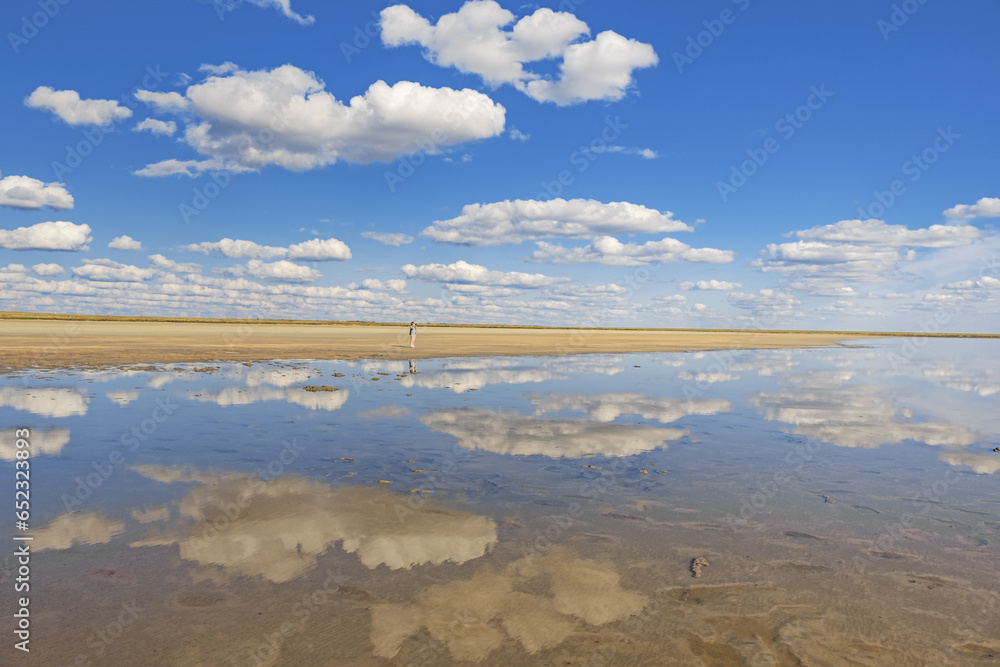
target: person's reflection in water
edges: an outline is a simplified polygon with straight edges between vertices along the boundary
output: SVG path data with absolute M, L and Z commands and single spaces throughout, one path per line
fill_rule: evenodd
M 412 374 L 416 374 L 417 372 L 415 362 L 416 361 L 411 359 L 410 361 L 409 359 L 409 373 Z

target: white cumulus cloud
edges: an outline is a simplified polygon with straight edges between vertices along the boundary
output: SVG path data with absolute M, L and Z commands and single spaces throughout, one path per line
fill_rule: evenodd
M 386 233 L 371 231 L 361 232 L 362 237 L 374 240 L 389 246 L 397 246 L 412 243 L 414 239 L 413 237 L 404 233 Z
M 183 246 L 183 250 L 208 254 L 212 252 L 218 252 L 227 257 L 234 258 L 254 258 L 258 259 L 274 257 L 283 255 L 286 249 L 278 247 L 264 246 L 248 240 L 233 239 L 226 237 L 217 242 L 205 242 Z
M 327 239 L 314 239 L 289 246 L 286 255 L 288 259 L 302 261 L 316 261 L 345 260 L 350 259 L 352 255 L 348 246 L 340 240 L 333 238 Z
M 760 289 L 757 294 L 753 294 L 734 292 L 727 294 L 727 301 L 733 306 L 750 311 L 754 315 L 760 317 L 787 316 L 794 314 L 796 306 L 801 305 L 801 301 L 789 294 L 771 289 Z
M 539 101 L 550 101 L 562 106 L 596 99 L 607 100 L 616 100 L 621 98 L 632 84 L 632 71 L 657 64 L 658 58 L 651 45 L 624 37 L 612 31 L 603 31 L 592 41 L 571 45 L 564 51 L 559 80 L 536 79 L 526 84 L 525 91 L 529 96 Z
M 403 273 L 409 277 L 421 280 L 451 283 L 536 288 L 569 281 L 569 278 L 552 277 L 541 274 L 531 274 L 520 272 L 512 272 L 492 271 L 483 266 L 472 264 L 460 260 L 449 265 L 439 264 L 431 264 L 420 266 L 409 264 L 402 267 Z
M 300 261 L 317 261 L 346 260 L 351 258 L 351 251 L 345 243 L 334 238 L 320 240 L 315 239 L 292 245 L 287 248 L 261 245 L 249 240 L 233 239 L 227 237 L 215 242 L 205 242 L 183 246 L 182 250 L 204 253 L 218 252 L 227 257 L 261 259 L 277 257 Z
M 123 235 L 114 238 L 108 245 L 109 248 L 123 250 L 141 250 L 142 248 L 140 242 L 133 239 L 127 235 Z
M 965 290 L 988 289 L 996 289 L 1000 288 L 1000 279 L 987 275 L 983 275 L 977 280 L 968 279 L 945 284 L 944 287 L 948 289 Z
M 450 283 L 445 285 L 446 289 L 451 292 L 478 297 L 489 298 L 516 296 L 522 293 L 521 290 L 505 287 L 496 287 L 487 285 L 459 284 Z
M 175 121 L 162 121 L 157 119 L 147 118 L 136 125 L 132 131 L 148 131 L 153 134 L 157 134 L 171 136 L 176 132 L 177 127 Z
M 667 238 L 657 241 L 650 241 L 643 244 L 623 243 L 612 236 L 603 236 L 598 238 L 591 244 L 582 247 L 572 248 L 540 241 L 535 243 L 538 248 L 531 256 L 531 261 L 560 264 L 571 263 L 597 263 L 615 266 L 636 266 L 653 263 L 693 262 L 722 263 L 732 262 L 734 255 L 733 251 L 710 248 L 693 248 L 675 239 Z
M 557 198 L 548 201 L 530 200 L 509 200 L 487 204 L 470 204 L 463 207 L 461 215 L 448 220 L 436 221 L 420 234 L 439 242 L 469 245 L 496 245 L 506 243 L 518 243 L 530 239 L 553 238 L 591 238 L 607 234 L 640 233 L 650 234 L 693 230 L 687 223 L 674 219 L 671 211 L 664 212 L 627 202 L 613 202 L 605 203 L 594 200 Z
M 38 223 L 29 227 L 22 227 L 12 230 L 0 229 L 0 247 L 17 250 L 47 250 L 80 251 L 89 250 L 86 244 L 93 240 L 90 235 L 92 229 L 86 224 L 76 224 L 65 221 L 54 221 Z
M 952 247 L 965 245 L 982 236 L 984 232 L 973 226 L 964 224 L 944 225 L 932 225 L 926 228 L 912 230 L 902 225 L 890 225 L 881 220 L 874 219 L 860 220 L 842 220 L 834 224 L 816 227 L 796 232 L 796 236 L 804 240 L 826 243 L 869 244 L 888 247 L 920 247 L 935 248 Z
M 61 266 L 54 263 L 39 263 L 31 267 L 32 272 L 40 276 L 52 276 L 61 274 L 66 270 Z
M 632 71 L 657 64 L 658 58 L 651 45 L 628 39 L 612 31 L 601 32 L 594 40 L 580 41 L 591 34 L 588 25 L 570 13 L 541 8 L 515 22 L 515 15 L 492 0 L 469 0 L 456 12 L 442 15 L 434 25 L 406 5 L 390 6 L 381 12 L 382 41 L 386 46 L 421 45 L 427 60 L 443 67 L 454 67 L 460 71 L 479 75 L 489 85 L 511 84 L 534 99 L 563 105 L 598 99 L 619 100 L 633 84 Z M 552 59 L 559 60 L 559 78 L 552 80 L 525 68 L 528 63 Z
M 54 182 L 46 184 L 37 179 L 21 175 L 9 175 L 0 179 L 0 205 L 18 209 L 38 209 L 47 206 L 53 209 L 68 209 L 73 208 L 74 200 L 62 183 Z
M 800 241 L 768 245 L 761 258 L 752 263 L 763 272 L 778 272 L 799 280 L 794 285 L 796 289 L 803 289 L 819 295 L 845 295 L 854 293 L 844 281 L 879 282 L 895 278 L 900 263 L 916 260 L 918 249 L 943 249 L 967 246 L 985 235 L 983 231 L 969 224 L 932 225 L 926 228 L 910 229 L 903 225 L 889 225 L 880 219 L 848 220 L 795 232 Z M 837 285 L 831 290 L 831 281 Z
M 239 276 L 247 275 L 270 282 L 297 283 L 313 282 L 323 275 L 317 270 L 285 260 L 268 263 L 257 259 L 252 259 L 247 262 L 246 267 L 237 267 L 225 271 L 228 275 Z
M 132 111 L 114 100 L 92 99 L 81 99 L 78 93 L 72 90 L 63 90 L 59 91 L 47 86 L 39 86 L 24 100 L 27 107 L 49 110 L 69 125 L 107 125 L 119 120 L 131 117 Z
M 163 111 L 183 110 L 193 118 L 179 139 L 206 158 L 208 162 L 170 160 L 149 165 L 136 174 L 154 176 L 208 169 L 257 170 L 272 164 L 293 171 L 304 171 L 343 160 L 356 163 L 387 162 L 419 150 L 438 154 L 452 146 L 501 134 L 505 126 L 505 109 L 486 95 L 470 89 L 432 88 L 404 80 L 391 85 L 379 80 L 345 104 L 333 96 L 313 74 L 288 64 L 272 70 L 246 71 L 237 69 L 222 75 L 210 75 L 204 82 L 188 87 L 184 97 L 140 91 L 135 96 Z
M 152 269 L 145 269 L 131 265 L 124 264 L 108 259 L 99 259 L 95 260 L 83 260 L 83 266 L 73 268 L 72 271 L 75 275 L 88 280 L 102 282 L 141 282 L 153 278 L 156 272 Z
M 177 273 L 192 274 L 196 274 L 201 272 L 202 268 L 198 263 L 181 263 L 171 260 L 160 254 L 149 255 L 150 264 L 154 267 L 161 270 Z
M 406 281 L 401 279 L 392 279 L 384 281 L 377 279 L 370 278 L 364 280 L 359 283 L 355 282 L 348 285 L 348 289 L 358 289 L 379 290 L 395 292 L 400 292 L 406 289 Z
M 701 280 L 694 282 L 689 281 L 681 282 L 679 286 L 681 290 L 697 290 L 720 291 L 730 291 L 742 287 L 742 284 L 724 281 L 713 280 Z
M 137 170 L 132 174 L 139 176 L 153 178 L 177 175 L 183 175 L 192 178 L 199 176 L 203 171 L 216 171 L 224 169 L 235 172 L 245 172 L 250 170 L 230 164 L 224 166 L 224 161 L 215 159 L 207 160 L 185 160 L 167 159 L 147 166 Z
M 1000 198 L 995 198 L 983 197 L 977 201 L 975 205 L 957 205 L 944 211 L 944 215 L 950 218 L 957 219 L 991 218 L 1000 217 Z
M 160 92 L 141 90 L 137 90 L 133 95 L 139 100 L 160 109 L 164 111 L 181 111 L 187 109 L 189 105 L 188 99 L 179 93 L 175 92 Z

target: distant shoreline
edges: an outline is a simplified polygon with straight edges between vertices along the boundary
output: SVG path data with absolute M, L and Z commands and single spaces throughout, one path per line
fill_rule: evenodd
M 280 359 L 392 359 L 399 360 L 454 357 L 539 356 L 823 347 L 876 337 L 929 337 L 933 334 L 861 332 L 592 328 L 418 324 L 416 348 L 409 347 L 408 324 L 275 321 L 227 319 L 139 318 L 35 315 L 23 318 L 4 313 L 0 315 L 0 370 L 90 368 L 137 364 L 159 364 L 197 362 L 247 362 Z M 933 337 L 1000 338 L 998 334 L 937 334 Z
M 621 331 L 723 333 L 800 334 L 819 334 L 843 336 L 854 338 L 887 337 L 985 338 L 1000 338 L 1000 333 L 926 332 L 789 329 L 629 327 L 570 326 L 490 324 L 452 323 L 417 323 L 422 327 L 497 329 L 516 329 L 568 331 Z M 409 322 L 384 322 L 364 321 L 269 319 L 241 318 L 197 318 L 109 315 L 94 315 L 63 313 L 40 313 L 16 311 L 0 311 L 0 321 L 37 321 L 154 322 L 196 324 L 231 324 L 325 326 L 342 326 L 401 327 L 408 326 Z

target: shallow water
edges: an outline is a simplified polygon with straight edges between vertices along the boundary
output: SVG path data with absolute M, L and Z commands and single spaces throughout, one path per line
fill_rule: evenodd
M 824 349 L 565 357 L 184 364 L 11 374 L 0 380 L 0 457 L 4 486 L 14 495 L 15 428 L 30 428 L 31 529 L 16 532 L 11 518 L 2 535 L 30 536 L 30 655 L 13 651 L 16 560 L 2 552 L 2 655 L 17 655 L 27 664 L 231 665 L 636 664 L 986 664 L 1000 657 L 1000 452 L 1000 359 L 996 341 L 882 340 Z M 709 563 L 696 579 L 691 564 L 700 556 Z

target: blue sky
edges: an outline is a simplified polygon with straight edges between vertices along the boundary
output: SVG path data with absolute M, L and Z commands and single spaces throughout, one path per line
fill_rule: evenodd
M 489 2 L 331 3 L 303 0 L 132 3 L 20 0 L 3 5 L 0 103 L 6 131 L 0 134 L 0 308 L 11 310 L 192 316 L 269 317 L 599 326 L 718 327 L 996 332 L 1000 305 L 1000 177 L 997 79 L 1000 68 L 996 4 L 966 1 L 801 3 L 746 0 L 680 3 L 580 0 L 524 5 Z

